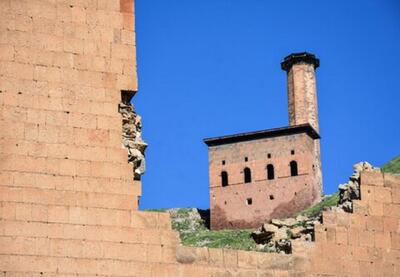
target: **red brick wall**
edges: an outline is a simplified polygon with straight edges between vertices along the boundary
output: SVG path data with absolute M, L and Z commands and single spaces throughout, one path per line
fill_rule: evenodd
M 315 172 L 313 168 L 314 154 L 314 141 L 304 133 L 257 140 L 209 147 L 209 166 L 211 225 L 211 229 L 259 227 L 263 223 L 271 218 L 287 216 L 307 207 L 320 198 L 315 180 Z M 299 176 L 291 177 L 289 164 L 293 159 L 297 162 Z M 266 166 L 271 163 L 274 167 L 275 176 L 274 180 L 267 180 L 267 173 Z M 252 183 L 244 183 L 244 167 L 251 168 L 252 178 Z M 229 185 L 222 188 L 221 177 L 222 170 L 228 172 Z M 245 204 L 248 198 L 252 198 L 252 205 Z M 293 149 L 295 154 L 290 154 Z M 272 158 L 267 158 L 269 153 Z M 247 156 L 248 162 L 244 161 Z

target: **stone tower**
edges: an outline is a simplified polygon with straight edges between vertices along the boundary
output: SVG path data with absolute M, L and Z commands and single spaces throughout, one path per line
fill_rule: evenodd
M 281 68 L 287 72 L 288 100 L 289 124 L 290 126 L 294 126 L 309 123 L 319 135 L 318 109 L 315 71 L 319 66 L 320 63 L 318 58 L 316 58 L 314 54 L 304 52 L 302 53 L 294 53 L 287 56 L 281 64 Z M 314 140 L 314 168 L 317 181 L 319 183 L 320 195 L 322 192 L 322 174 L 320 156 L 320 140 Z

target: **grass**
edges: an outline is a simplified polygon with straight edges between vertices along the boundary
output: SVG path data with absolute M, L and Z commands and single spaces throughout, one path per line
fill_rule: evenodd
M 384 172 L 391 173 L 400 174 L 400 156 L 397 156 L 387 163 L 381 167 L 381 170 Z
M 206 247 L 213 248 L 225 248 L 245 250 L 255 250 L 256 246 L 254 240 L 250 237 L 252 230 L 228 230 L 212 231 L 208 230 L 202 230 L 195 233 L 192 233 L 186 236 L 182 240 L 182 244 L 190 246 Z
M 256 250 L 256 245 L 254 241 L 250 236 L 253 230 L 226 230 L 212 231 L 207 228 L 204 221 L 200 216 L 196 209 L 188 208 L 179 208 L 177 209 L 150 209 L 146 211 L 161 212 L 169 212 L 171 216 L 172 224 L 173 229 L 179 232 L 181 241 L 183 245 L 190 246 L 216 248 L 225 248 L 243 250 Z
M 322 212 L 326 207 L 336 206 L 338 204 L 339 198 L 339 192 L 337 192 L 329 196 L 326 196 L 322 201 L 307 209 L 299 213 L 300 214 L 305 216 L 312 217 L 316 216 Z

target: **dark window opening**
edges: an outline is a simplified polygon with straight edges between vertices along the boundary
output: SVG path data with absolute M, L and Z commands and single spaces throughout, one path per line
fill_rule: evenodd
M 270 180 L 274 179 L 274 166 L 272 164 L 268 164 L 267 167 L 267 179 Z
M 225 206 L 227 203 L 227 201 L 224 201 Z
M 291 176 L 297 176 L 298 174 L 298 169 L 297 162 L 295 161 L 291 161 L 290 164 L 290 168 Z
M 269 199 L 272 200 L 274 200 L 274 196 L 273 195 L 269 195 Z
M 252 205 L 252 198 L 247 198 L 246 201 L 247 206 L 248 205 Z
M 294 155 L 295 154 L 295 150 L 291 150 L 291 155 Z
M 246 163 L 248 161 L 248 157 L 246 157 L 244 159 Z
M 222 160 L 222 165 L 225 165 L 225 160 Z
M 228 186 L 228 173 L 226 171 L 222 171 L 221 174 L 221 183 L 223 187 Z
M 251 172 L 250 168 L 246 167 L 244 170 L 244 183 L 251 183 Z
M 271 154 L 269 152 L 267 155 L 268 158 L 271 158 Z

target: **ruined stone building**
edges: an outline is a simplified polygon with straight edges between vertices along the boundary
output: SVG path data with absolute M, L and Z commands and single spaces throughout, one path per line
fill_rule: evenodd
M 212 229 L 246 228 L 255 227 L 273 218 L 285 217 L 302 210 L 320 200 L 322 189 L 322 177 L 321 172 L 319 132 L 315 70 L 319 65 L 319 61 L 314 55 L 307 53 L 298 53 L 287 56 L 281 64 L 282 69 L 287 72 L 288 92 L 289 127 L 285 127 L 205 139 L 209 152 L 210 208 Z
M 291 255 L 198 247 L 185 247 L 181 245 L 179 237 L 172 229 L 168 213 L 138 211 L 137 201 L 142 192 L 140 176 L 144 170 L 143 150 L 146 146 L 140 138 L 141 124 L 130 101 L 137 89 L 135 45 L 134 4 L 129 0 L 0 0 L 0 277 L 114 277 L 133 276 L 137 277 L 272 276 L 400 276 L 400 177 L 378 172 L 361 172 L 361 199 L 353 202 L 353 213 L 324 212 L 322 223 L 315 226 L 315 241 L 300 245 L 294 245 Z M 316 126 L 312 128 L 305 126 L 269 131 L 277 135 L 270 139 L 279 139 L 283 132 L 295 140 L 308 142 L 304 147 L 294 148 L 299 178 L 306 172 L 305 163 L 311 165 L 311 156 L 302 152 L 318 134 Z M 313 95 L 313 83 L 308 82 L 313 75 L 312 63 L 287 64 L 289 80 L 295 91 L 306 84 L 307 99 Z M 295 94 L 291 99 L 296 113 L 306 102 Z M 274 163 L 276 177 L 287 175 L 286 168 Z M 294 116 L 292 124 L 304 124 L 304 118 Z M 266 178 L 255 174 L 255 168 L 249 166 L 252 170 L 252 180 Z M 276 155 L 287 155 L 271 148 L 271 160 Z M 231 172 L 228 184 L 236 183 Z M 253 157 L 246 151 L 249 163 Z

